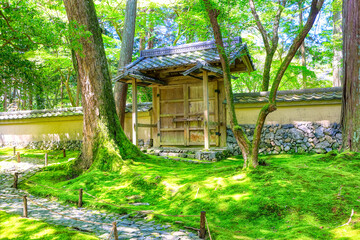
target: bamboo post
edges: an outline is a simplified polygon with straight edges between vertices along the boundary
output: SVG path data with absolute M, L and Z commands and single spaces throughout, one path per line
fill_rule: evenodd
M 13 154 L 16 155 L 16 146 L 14 146 L 13 149 Z
M 65 159 L 66 155 L 66 150 L 67 149 L 63 148 L 63 156 Z
M 81 187 L 79 190 L 79 197 L 78 206 L 79 208 L 82 207 L 83 203 L 82 199 L 83 197 L 83 190 Z
M 14 174 L 14 179 L 13 188 L 17 189 L 18 179 L 18 174 L 16 171 Z
M 20 157 L 20 152 L 17 152 L 17 162 L 20 163 L 21 162 Z
M 206 213 L 205 211 L 201 211 L 200 220 L 200 225 L 199 238 L 204 239 L 205 239 L 206 230 L 205 227 L 205 221 Z
M 28 217 L 27 204 L 27 197 L 25 194 L 23 197 L 23 217 L 27 218 Z
M 48 164 L 48 153 L 45 153 L 45 166 L 49 165 Z
M 116 222 L 113 222 L 113 227 L 114 239 L 117 240 L 118 240 L 118 235 Z

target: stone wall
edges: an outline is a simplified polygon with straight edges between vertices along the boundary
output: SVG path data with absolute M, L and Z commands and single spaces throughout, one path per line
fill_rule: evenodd
M 262 138 L 259 148 L 260 154 L 297 153 L 323 153 L 338 149 L 341 145 L 342 137 L 340 126 L 338 123 L 333 123 L 327 126 L 317 123 L 312 123 L 307 122 L 303 123 L 278 125 L 280 124 L 273 125 L 265 125 L 262 131 L 261 140 Z M 232 155 L 238 155 L 241 153 L 231 130 L 228 127 L 227 132 L 227 147 Z M 241 125 L 246 133 L 250 141 L 252 142 L 255 125 Z
M 82 140 L 69 140 L 67 141 L 43 141 L 31 142 L 24 145 L 22 146 L 29 149 L 53 150 L 57 150 L 64 149 L 64 148 L 68 150 L 81 150 L 82 144 Z

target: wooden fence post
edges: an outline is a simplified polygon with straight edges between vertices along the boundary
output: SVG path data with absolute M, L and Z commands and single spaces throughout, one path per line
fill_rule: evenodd
M 118 235 L 116 222 L 113 222 L 113 227 L 114 239 L 117 240 L 118 240 Z
M 28 217 L 27 204 L 27 197 L 25 194 L 23 197 L 23 217 L 27 218 Z
M 199 238 L 204 239 L 205 239 L 206 230 L 205 227 L 205 221 L 206 213 L 205 211 L 201 211 L 200 220 L 200 225 Z
M 83 190 L 81 187 L 79 190 L 79 195 L 78 206 L 79 208 L 82 207 L 83 201 L 82 200 L 83 194 Z
M 63 156 L 65 159 L 66 155 L 66 150 L 67 149 L 63 148 Z
M 48 164 L 48 153 L 45 153 L 45 166 L 49 165 Z
M 14 145 L 13 150 L 14 155 L 16 155 L 16 145 L 15 147 Z
M 18 174 L 16 171 L 14 174 L 14 179 L 13 188 L 17 189 L 18 179 Z
M 20 163 L 21 162 L 20 157 L 20 152 L 17 152 L 17 162 Z

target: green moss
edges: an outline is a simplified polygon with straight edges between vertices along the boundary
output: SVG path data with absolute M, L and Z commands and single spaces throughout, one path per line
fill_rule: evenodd
M 86 239 L 99 239 L 92 235 L 80 233 L 65 227 L 48 224 L 44 222 L 38 220 L 22 218 L 22 217 L 16 215 L 8 214 L 0 210 L 0 239 L 18 239 L 16 240 L 25 239 L 39 239 L 43 240 L 52 239 L 64 240 L 71 239 L 79 239 L 77 240 Z
M 267 166 L 259 166 L 255 169 L 242 171 L 243 161 L 241 156 L 233 157 L 211 164 L 197 164 L 168 160 L 153 156 L 142 159 L 125 160 L 121 171 L 104 172 L 97 169 L 84 173 L 73 179 L 65 168 L 48 168 L 32 177 L 31 181 L 54 187 L 61 190 L 48 189 L 34 184 L 24 183 L 19 187 L 27 189 L 32 194 L 51 197 L 76 206 L 78 191 L 64 192 L 63 188 L 76 190 L 81 188 L 103 200 L 118 204 L 126 204 L 136 202 L 150 203 L 150 206 L 127 206 L 120 209 L 94 200 L 86 195 L 84 197 L 84 206 L 119 213 L 131 213 L 138 210 L 154 210 L 156 213 L 194 215 L 205 209 L 212 234 L 215 239 L 344 239 L 356 239 L 360 234 L 359 215 L 357 214 L 359 207 L 358 203 L 360 180 L 360 154 L 350 152 L 338 154 L 332 153 L 318 155 L 282 155 L 260 156 L 261 161 L 266 161 Z M 185 226 L 200 227 L 197 218 L 181 218 Z M 173 224 L 179 218 L 152 216 L 159 221 Z M 348 226 L 337 228 L 348 221 L 352 209 L 356 210 L 352 223 Z

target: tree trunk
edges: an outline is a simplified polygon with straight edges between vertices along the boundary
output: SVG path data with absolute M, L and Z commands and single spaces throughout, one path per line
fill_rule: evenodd
M 305 42 L 304 40 L 300 47 L 301 59 L 302 71 L 301 69 L 302 75 L 302 79 L 303 87 L 305 90 L 306 86 L 306 76 L 305 72 L 306 66 L 306 59 L 305 46 Z M 303 27 L 303 8 L 302 4 L 303 2 L 304 1 L 300 0 L 298 4 L 299 4 L 299 13 L 300 29 L 304 28 Z
M 42 87 L 39 83 L 36 87 L 36 97 L 35 95 L 36 101 L 36 107 L 37 105 L 36 109 L 44 109 L 45 107 L 44 92 Z
M 7 90 L 5 90 L 4 93 L 3 110 L 5 113 L 7 110 Z
M 61 100 L 60 103 L 61 108 L 63 108 L 63 102 L 64 93 L 63 89 L 64 91 L 63 84 L 64 86 L 63 81 L 64 80 L 61 80 L 60 89 L 61 94 L 60 95 Z
M 75 73 L 77 82 L 76 93 L 76 100 L 75 105 L 78 107 L 80 103 L 81 84 L 79 77 L 78 68 L 78 63 L 77 63 L 75 51 L 72 48 L 71 50 L 72 55 L 72 60 L 73 66 Z
M 29 110 L 32 110 L 33 108 L 33 102 L 32 97 L 33 99 L 32 90 L 33 89 L 30 89 L 28 90 L 29 94 Z
M 59 68 L 58 70 L 60 74 L 60 76 L 62 80 L 62 85 L 64 82 L 66 90 L 68 94 L 70 102 L 72 106 L 72 107 L 76 107 L 76 104 L 74 99 L 69 85 L 69 81 L 71 76 L 71 71 L 72 70 L 68 69 L 68 74 L 66 79 L 64 75 L 63 76 L 62 70 Z
M 342 68 L 341 64 L 343 56 L 342 53 L 341 44 L 337 43 L 341 40 L 342 34 L 342 30 L 341 21 L 342 17 L 341 10 L 336 8 L 339 6 L 333 6 L 333 40 L 334 44 L 333 49 L 333 59 L 332 63 L 333 67 L 333 86 L 335 87 L 339 87 L 342 85 L 341 82 Z M 334 0 L 334 2 L 337 1 L 339 2 L 339 0 Z
M 261 139 L 261 132 L 268 114 L 276 110 L 276 96 L 279 84 L 286 70 L 312 26 L 323 4 L 323 0 L 312 0 L 309 16 L 305 25 L 301 31 L 295 38 L 284 60 L 279 68 L 274 80 L 269 96 L 269 103 L 262 108 L 259 114 L 256 124 L 252 144 L 249 141 L 243 130 L 238 124 L 236 117 L 233 100 L 233 95 L 231 87 L 231 79 L 229 62 L 225 53 L 220 28 L 216 17 L 219 15 L 219 11 L 212 6 L 209 0 L 203 0 L 213 29 L 216 45 L 218 50 L 223 72 L 226 99 L 228 108 L 227 108 L 230 118 L 230 125 L 242 153 L 244 160 L 244 168 L 254 167 L 254 168 L 258 166 L 258 150 Z M 262 32 L 265 32 L 259 19 L 258 18 L 257 23 Z M 276 45 L 278 40 L 274 39 L 272 41 L 272 46 Z M 267 42 L 267 54 L 271 48 Z M 257 16 L 256 11 L 253 15 Z M 280 17 L 280 13 L 276 16 Z M 254 10 L 254 5 L 251 9 Z M 252 1 L 249 2 L 253 4 Z
M 137 0 L 127 0 L 125 17 L 124 30 L 123 30 L 121 47 L 120 58 L 118 67 L 119 71 L 121 69 L 132 61 L 132 57 L 134 41 L 135 29 L 136 12 Z M 119 117 L 122 128 L 124 129 L 125 111 L 127 94 L 128 88 L 128 83 L 116 82 L 114 89 L 115 100 L 117 113 Z
M 95 10 L 94 4 L 92 0 L 64 0 L 67 16 L 69 21 L 75 21 L 92 34 L 87 38 L 80 38 L 79 42 L 82 46 L 82 52 L 76 52 L 76 57 L 79 69 L 79 76 L 82 87 L 82 101 L 84 118 L 83 131 L 83 144 L 81 154 L 75 164 L 75 168 L 80 170 L 97 168 L 103 170 L 119 170 L 123 164 L 123 160 L 136 157 L 142 156 L 140 150 L 130 142 L 124 133 L 120 125 L 119 119 L 116 113 L 115 103 L 107 63 L 101 32 Z
M 360 152 L 360 107 L 359 103 L 360 93 L 360 78 L 359 74 L 360 66 L 360 5 L 359 0 L 345 0 L 343 3 L 343 45 L 344 67 L 343 69 L 344 73 L 343 90 L 342 109 L 341 120 L 343 136 L 343 149 Z
M 242 128 L 239 125 L 236 117 L 234 105 L 232 88 L 231 81 L 230 65 L 229 64 L 228 58 L 224 50 L 224 46 L 222 38 L 221 33 L 220 27 L 217 20 L 218 12 L 217 10 L 211 7 L 209 0 L 203 0 L 205 4 L 208 14 L 213 30 L 216 44 L 219 54 L 220 60 L 224 74 L 223 73 L 224 81 L 225 95 L 227 103 L 227 110 L 230 117 L 230 126 L 234 134 L 234 136 L 241 150 L 244 161 L 244 167 L 249 167 L 249 160 L 251 157 L 251 144 Z M 259 164 L 256 162 L 252 162 L 254 168 Z

